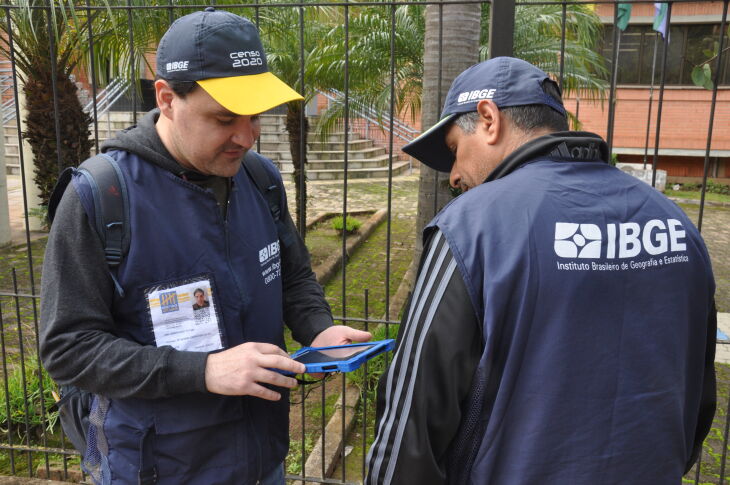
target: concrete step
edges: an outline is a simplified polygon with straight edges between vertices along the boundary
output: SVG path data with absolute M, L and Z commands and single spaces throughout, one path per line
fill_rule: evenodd
M 10 143 L 6 142 L 5 145 L 5 156 L 7 157 L 10 155 L 18 155 L 19 153 L 19 146 L 17 142 L 17 141 L 14 143 Z
M 284 129 L 280 131 L 270 130 L 267 131 L 263 126 L 260 138 L 262 143 L 289 143 L 289 133 Z M 343 143 L 345 135 L 344 133 L 335 133 L 322 137 L 311 135 L 307 138 L 309 143 L 319 142 L 330 143 Z M 363 140 L 359 134 L 351 133 L 348 137 L 349 141 Z
M 388 166 L 377 168 L 365 168 L 348 170 L 348 179 L 379 178 L 383 178 L 388 177 L 389 171 Z M 332 180 L 343 180 L 345 173 L 341 170 L 332 170 L 327 169 L 323 170 L 307 170 L 307 179 L 311 181 Z M 393 164 L 393 176 L 401 175 L 409 169 L 409 162 L 405 161 L 400 161 Z M 292 172 L 284 171 L 282 174 L 287 182 L 293 182 L 292 177 Z
M 345 145 L 343 141 L 335 142 L 319 142 L 316 141 L 307 143 L 308 152 L 315 152 L 326 151 L 339 152 L 343 151 Z M 286 138 L 276 141 L 266 141 L 262 139 L 261 146 L 261 151 L 289 151 L 290 147 L 288 140 Z M 348 151 L 355 151 L 364 150 L 373 146 L 372 140 L 365 139 L 348 141 Z
M 348 150 L 348 159 L 356 159 L 373 158 L 387 153 L 386 147 L 379 147 L 373 146 L 373 147 L 355 150 L 351 149 Z M 307 153 L 308 159 L 315 160 L 339 160 L 344 159 L 344 152 L 341 150 L 328 150 L 324 151 L 316 150 L 309 150 Z
M 353 159 L 368 159 L 384 155 L 388 152 L 385 147 L 373 147 L 360 150 L 348 150 L 348 160 Z M 327 160 L 344 160 L 344 152 L 340 150 L 326 151 L 319 151 L 310 149 L 306 152 L 308 161 Z M 263 155 L 275 161 L 280 160 L 291 160 L 291 153 L 288 149 L 288 145 L 285 150 L 279 150 L 275 151 L 267 149 L 265 145 L 262 144 L 260 152 Z
M 387 167 L 389 161 L 389 157 L 387 154 L 372 158 L 360 159 L 348 159 L 347 166 L 348 170 L 364 168 L 374 168 Z M 345 166 L 344 160 L 308 160 L 307 166 L 308 170 L 344 170 Z

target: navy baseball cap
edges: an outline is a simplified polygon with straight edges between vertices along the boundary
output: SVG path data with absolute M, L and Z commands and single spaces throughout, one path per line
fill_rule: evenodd
M 229 12 L 216 10 L 213 6 L 179 18 L 172 24 L 159 43 L 156 56 L 158 75 L 166 80 L 195 81 L 219 103 L 228 110 L 241 115 L 254 115 L 290 101 L 303 99 L 303 97 L 275 76 L 268 70 L 266 55 L 260 39 L 257 27 L 247 19 Z
M 529 63 L 520 59 L 508 57 L 497 57 L 472 66 L 460 74 L 453 82 L 447 94 L 440 121 L 402 148 L 402 150 L 437 171 L 450 172 L 455 159 L 454 155 L 445 143 L 446 130 L 457 116 L 463 113 L 476 111 L 477 103 L 483 99 L 491 99 L 499 108 L 535 104 L 544 104 L 565 115 L 566 111 L 561 102 L 544 92 L 542 86 L 544 82 L 556 83 L 543 71 Z

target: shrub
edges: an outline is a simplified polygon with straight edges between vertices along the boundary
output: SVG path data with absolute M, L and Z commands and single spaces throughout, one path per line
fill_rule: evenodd
M 730 185 L 718 183 L 708 178 L 706 186 L 706 193 L 713 193 L 725 195 L 730 195 Z M 702 183 L 686 183 L 681 185 L 681 190 L 688 191 L 702 191 Z
M 25 358 L 25 388 L 27 392 L 27 417 L 26 413 L 26 397 L 24 393 L 22 366 L 18 363 L 7 368 L 7 394 L 4 386 L 0 386 L 0 426 L 2 432 L 15 431 L 22 436 L 26 429 L 26 418 L 31 433 L 40 433 L 44 427 L 51 433 L 58 421 L 58 411 L 49 411 L 55 402 L 52 394 L 55 384 L 42 366 L 39 371 L 38 356 L 32 355 Z M 41 382 L 43 389 L 43 396 L 41 396 Z M 45 412 L 45 421 L 42 419 Z
M 362 225 L 361 221 L 353 217 L 348 217 L 346 220 L 346 232 L 349 234 L 357 231 Z M 332 219 L 332 228 L 341 233 L 343 232 L 343 216 L 337 216 Z

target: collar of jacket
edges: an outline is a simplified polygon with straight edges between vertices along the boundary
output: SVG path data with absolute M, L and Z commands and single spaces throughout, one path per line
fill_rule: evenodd
M 508 155 L 486 178 L 485 183 L 504 177 L 523 165 L 539 157 L 547 156 L 557 161 L 588 161 L 592 162 L 601 161 L 608 164 L 608 147 L 605 141 L 599 136 L 589 132 L 569 131 L 552 133 L 534 139 L 526 143 Z

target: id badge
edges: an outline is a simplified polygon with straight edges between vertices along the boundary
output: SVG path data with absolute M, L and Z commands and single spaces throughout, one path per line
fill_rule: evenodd
M 217 303 L 210 277 L 202 276 L 146 288 L 145 294 L 152 323 L 156 343 L 158 347 L 167 345 L 182 351 L 208 352 L 223 348 L 219 321 Z

